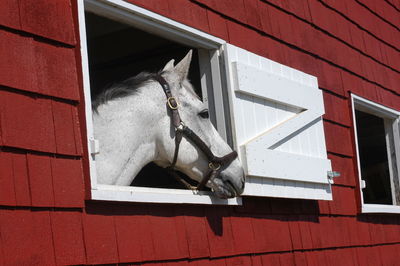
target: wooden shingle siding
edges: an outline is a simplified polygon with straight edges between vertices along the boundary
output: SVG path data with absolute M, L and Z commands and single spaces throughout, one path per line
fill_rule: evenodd
M 319 86 L 323 93 L 326 114 L 323 118 L 328 157 L 332 162 L 333 169 L 341 173 L 332 186 L 333 201 L 321 201 L 244 197 L 242 206 L 221 206 L 130 204 L 85 201 L 84 179 L 88 168 L 83 149 L 86 144 L 83 111 L 82 87 L 77 28 L 76 0 L 47 1 L 2 0 L 0 7 L 0 265 L 64 265 L 138 263 L 145 265 L 377 265 L 397 265 L 400 248 L 400 218 L 396 215 L 360 215 L 354 141 L 349 92 L 400 111 L 400 2 L 396 0 L 356 0 L 342 1 L 320 0 L 283 1 L 273 0 L 131 0 L 127 1 L 223 39 L 234 45 L 317 77 Z
M 62 265 L 67 265 L 86 264 L 86 257 L 84 241 L 83 234 L 82 216 L 80 211 L 72 211 L 58 210 L 50 213 L 51 217 L 52 231 L 54 246 L 55 255 L 57 264 Z

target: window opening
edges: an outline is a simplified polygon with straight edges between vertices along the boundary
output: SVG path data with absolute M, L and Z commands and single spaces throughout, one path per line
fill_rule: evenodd
M 151 72 L 156 72 L 163 68 L 166 63 L 171 59 L 176 59 L 177 62 L 185 56 L 189 49 L 193 49 L 193 55 L 189 74 L 189 78 L 198 95 L 202 97 L 201 85 L 199 74 L 199 62 L 197 50 L 192 47 L 186 46 L 146 32 L 126 24 L 109 19 L 90 12 L 85 12 L 86 23 L 87 43 L 91 92 L 92 101 L 99 93 L 114 83 L 134 76 L 144 71 Z M 146 187 L 186 189 L 183 185 L 172 177 L 162 168 L 151 162 L 143 168 L 135 178 L 130 186 Z M 196 184 L 189 178 L 185 178 L 190 183 Z
M 358 166 L 361 194 L 362 212 L 367 213 L 400 213 L 400 185 L 399 181 L 400 151 L 400 112 L 352 94 L 354 126 L 356 141 Z
M 361 175 L 367 186 L 363 189 L 364 203 L 383 204 L 393 204 L 390 175 L 389 170 L 389 163 L 388 158 L 385 127 L 385 122 L 383 118 L 357 110 L 355 112 L 356 116 L 357 136 L 360 161 Z

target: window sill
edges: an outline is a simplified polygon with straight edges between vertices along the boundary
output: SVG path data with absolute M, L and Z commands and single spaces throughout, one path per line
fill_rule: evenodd
M 190 204 L 231 205 L 242 205 L 242 198 L 240 197 L 230 199 L 220 199 L 212 195 L 212 192 L 196 192 L 187 190 L 175 189 L 150 188 L 144 187 L 114 186 L 112 185 L 97 185 L 97 188 L 91 190 L 92 196 L 92 200 L 113 201 L 132 202 L 155 203 L 167 203 Z
M 362 207 L 362 213 L 400 213 L 400 206 L 390 205 L 372 204 L 363 204 Z

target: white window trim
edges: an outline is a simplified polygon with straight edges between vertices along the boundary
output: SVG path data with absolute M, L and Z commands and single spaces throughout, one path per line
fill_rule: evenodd
M 202 69 L 201 83 L 204 97 L 207 102 L 207 93 L 213 93 L 215 114 L 214 120 L 221 135 L 226 139 L 226 124 L 222 102 L 223 98 L 218 58 L 219 49 L 227 42 L 223 40 L 139 7 L 121 0 L 78 0 L 78 12 L 81 52 L 86 120 L 88 142 L 91 189 L 91 200 L 98 200 L 134 202 L 169 203 L 202 204 L 241 205 L 243 200 L 239 197 L 231 199 L 219 199 L 210 192 L 196 192 L 188 190 L 135 187 L 102 185 L 97 183 L 96 170 L 94 158 L 91 154 L 98 145 L 94 139 L 94 131 L 92 119 L 91 98 L 86 34 L 85 11 L 89 11 L 139 28 L 162 37 L 199 49 L 200 60 L 210 60 L 209 68 Z M 213 89 L 208 91 L 205 89 L 211 82 Z
M 389 205 L 373 204 L 362 204 L 362 208 L 361 209 L 362 213 L 400 213 L 400 206 Z
M 368 204 L 364 203 L 362 188 L 363 181 L 361 176 L 360 159 L 358 145 L 357 132 L 355 112 L 356 108 L 359 110 L 384 118 L 394 119 L 398 126 L 399 125 L 400 117 L 400 112 L 396 110 L 390 108 L 376 103 L 354 94 L 351 94 L 353 122 L 355 138 L 357 161 L 357 165 L 359 182 L 360 186 L 361 208 L 361 213 L 400 213 L 400 206 L 393 205 L 375 204 Z M 397 168 L 399 168 L 400 158 L 400 145 L 399 140 L 398 142 L 394 142 L 397 161 Z M 393 183 L 391 179 L 392 190 L 393 188 Z

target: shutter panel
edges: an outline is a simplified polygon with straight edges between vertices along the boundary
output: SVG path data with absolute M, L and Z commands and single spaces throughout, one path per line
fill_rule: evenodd
M 240 158 L 244 166 L 247 176 L 245 195 L 317 199 L 332 199 L 330 183 L 327 175 L 331 168 L 331 163 L 327 158 L 322 118 L 324 111 L 322 92 L 318 89 L 317 78 L 254 54 L 229 44 L 225 45 L 225 56 L 228 78 L 228 93 L 230 100 L 232 125 L 235 144 L 239 150 Z

